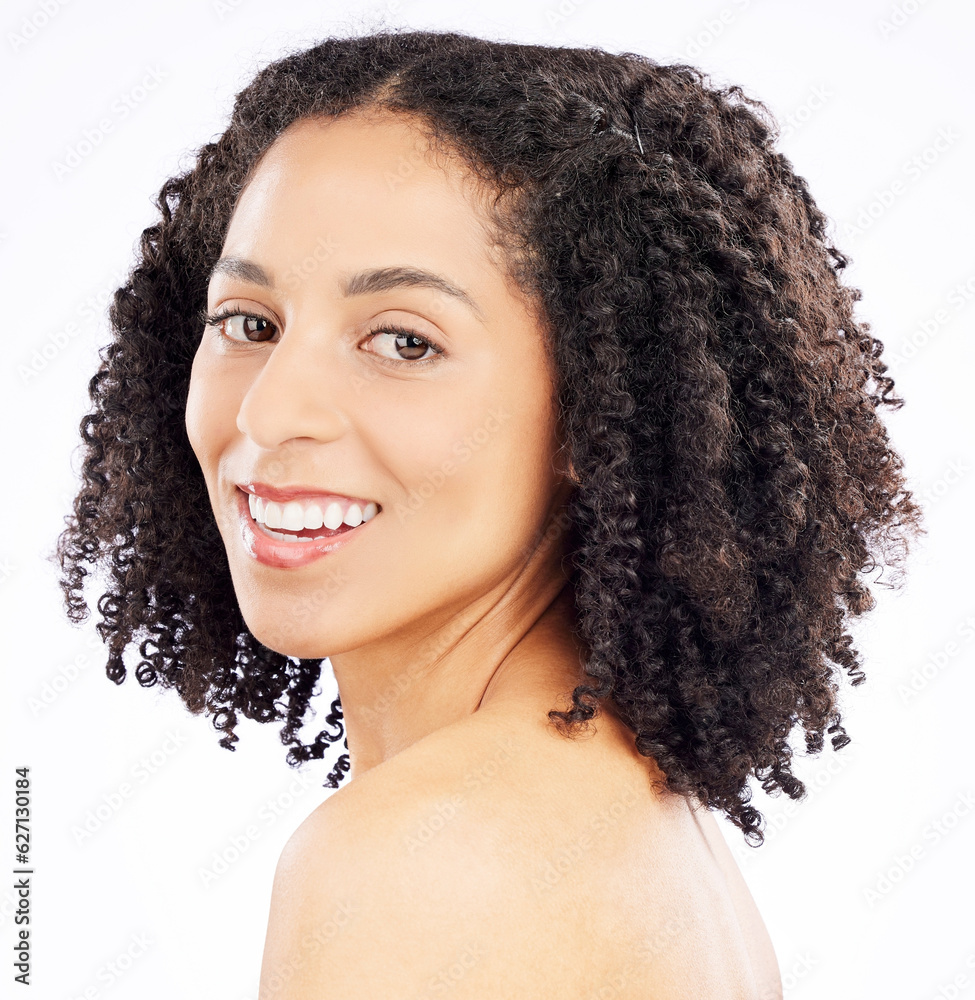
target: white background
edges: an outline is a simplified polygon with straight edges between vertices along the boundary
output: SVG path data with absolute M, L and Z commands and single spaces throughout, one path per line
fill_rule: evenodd
M 722 822 L 775 943 L 788 996 L 901 1000 L 975 996 L 973 757 L 970 738 L 975 608 L 969 577 L 975 455 L 969 431 L 975 272 L 972 244 L 972 20 L 961 0 L 776 3 L 772 0 L 663 2 L 508 0 L 470 6 L 403 0 L 383 4 L 186 0 L 151 6 L 110 0 L 7 2 L 0 18 L 4 128 L 0 269 L 3 279 L 3 469 L 0 591 L 5 652 L 0 872 L 13 869 L 13 767 L 29 764 L 33 782 L 33 996 L 40 998 L 255 998 L 271 882 L 279 850 L 298 823 L 329 793 L 320 786 L 335 756 L 297 773 L 286 766 L 275 728 L 242 722 L 237 753 L 221 750 L 209 721 L 186 714 L 174 693 L 109 683 L 93 618 L 77 629 L 66 621 L 50 555 L 75 491 L 74 455 L 98 346 L 107 341 L 106 304 L 127 271 L 139 232 L 157 219 L 151 201 L 165 177 L 189 166 L 192 152 L 225 128 L 234 95 L 267 61 L 325 36 L 388 26 L 457 29 L 493 38 L 641 52 L 662 61 L 686 60 L 766 101 L 784 125 L 782 147 L 834 223 L 838 245 L 853 258 L 848 280 L 865 291 L 859 312 L 882 342 L 906 408 L 886 419 L 927 514 L 928 535 L 914 551 L 902 591 L 876 590 L 879 605 L 857 632 L 868 683 L 855 690 L 843 681 L 841 703 L 852 746 L 797 762 L 811 792 L 802 804 L 755 795 L 769 822 L 766 846 L 751 851 L 733 826 Z M 12 874 L 0 879 L 3 990 L 12 979 Z M 113 128 L 66 173 L 55 168 L 105 117 Z M 326 711 L 335 687 L 329 673 L 316 707 Z

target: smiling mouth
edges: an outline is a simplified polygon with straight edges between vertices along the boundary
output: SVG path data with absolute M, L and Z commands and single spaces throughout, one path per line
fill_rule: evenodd
M 296 542 L 310 541 L 323 538 L 332 538 L 352 530 L 356 527 L 344 523 L 334 530 L 324 527 L 313 529 L 302 529 L 298 531 L 287 531 L 272 529 L 251 517 L 255 529 L 268 537 L 279 541 Z
M 272 540 L 300 545 L 318 540 L 330 540 L 350 531 L 374 518 L 381 508 L 374 502 L 357 502 L 346 497 L 326 496 L 280 502 L 267 500 L 254 493 L 248 493 L 245 508 L 249 512 L 252 530 Z

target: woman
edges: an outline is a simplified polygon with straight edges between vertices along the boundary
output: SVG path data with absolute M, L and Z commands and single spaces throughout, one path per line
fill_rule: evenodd
M 261 997 L 360 996 L 781 997 L 781 985 L 769 935 L 709 810 L 721 809 L 755 846 L 763 839 L 747 780 L 800 799 L 788 736 L 799 722 L 809 752 L 845 746 L 833 672 L 864 680 L 847 622 L 874 604 L 861 572 L 899 561 L 920 518 L 877 410 L 901 404 L 867 326 L 852 315 L 859 293 L 839 280 L 847 259 L 824 237 L 825 218 L 774 143 L 774 125 L 763 106 L 685 66 L 662 66 L 640 55 L 490 42 L 457 33 L 409 32 L 330 40 L 270 64 L 238 97 L 229 129 L 159 193 L 160 222 L 143 232 L 141 259 L 110 309 L 116 337 L 91 383 L 84 484 L 59 547 L 68 613 L 83 621 L 82 562 L 106 561 L 113 586 L 99 602 L 112 680 L 125 679 L 124 651 L 142 629 L 138 682 L 175 687 L 192 712 L 208 711 L 232 750 L 238 716 L 283 723 L 292 765 L 319 757 L 344 735 L 347 749 L 326 780 L 337 791 L 297 829 L 278 864 L 262 972 Z M 340 689 L 326 729 L 307 747 L 297 736 L 326 656 Z

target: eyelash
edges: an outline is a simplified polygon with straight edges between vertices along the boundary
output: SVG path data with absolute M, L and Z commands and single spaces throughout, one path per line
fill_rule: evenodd
M 409 366 L 413 367 L 424 366 L 437 362 L 443 353 L 443 348 L 431 340 L 403 327 L 385 325 L 369 332 L 369 338 L 382 334 L 402 336 L 406 335 L 436 351 L 435 356 L 423 359 L 411 360 L 402 359 L 398 361 L 381 355 L 376 355 L 378 360 L 396 367 Z M 225 320 L 239 316 L 248 319 L 264 320 L 276 329 L 276 324 L 265 316 L 255 313 L 249 313 L 225 308 L 212 313 L 202 309 L 200 316 L 205 326 L 216 328 Z M 218 336 L 236 345 L 243 345 L 247 342 L 236 340 L 218 332 Z M 257 344 L 267 342 L 249 342 Z

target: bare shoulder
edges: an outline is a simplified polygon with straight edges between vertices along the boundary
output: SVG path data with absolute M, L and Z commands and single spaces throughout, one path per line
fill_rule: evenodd
M 452 746 L 453 754 L 425 759 L 428 751 L 447 749 L 434 739 L 416 753 L 407 752 L 362 775 L 330 797 L 300 826 L 283 851 L 275 877 L 261 979 L 261 992 L 280 1000 L 324 1000 L 354 996 L 364 1000 L 434 997 L 448 993 L 456 1000 L 545 996 L 553 984 L 573 985 L 558 964 L 550 974 L 539 960 L 539 920 L 552 922 L 557 916 L 541 899 L 533 905 L 522 867 L 516 864 L 519 835 L 486 806 L 493 768 L 489 758 L 477 759 L 469 745 Z M 501 739 L 493 762 L 499 766 L 519 749 Z
M 333 794 L 298 830 L 284 851 L 276 874 L 261 985 L 282 1000 L 354 995 L 364 998 L 437 996 L 449 991 L 453 998 L 547 996 L 586 997 L 610 988 L 619 1000 L 700 996 L 776 1000 L 776 993 L 758 983 L 733 892 L 699 820 L 680 797 L 662 795 L 651 786 L 653 761 L 626 755 L 626 735 L 607 717 L 595 736 L 569 741 L 545 728 L 486 714 L 432 735 Z

